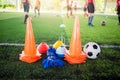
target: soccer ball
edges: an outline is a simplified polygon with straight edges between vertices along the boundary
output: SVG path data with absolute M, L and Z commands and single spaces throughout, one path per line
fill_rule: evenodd
M 105 26 L 106 25 L 106 21 L 104 19 L 101 23 L 102 26 Z
M 83 51 L 86 53 L 87 57 L 87 58 L 92 59 L 96 59 L 99 55 L 101 51 L 100 47 L 97 43 L 93 42 L 90 42 L 84 45 L 86 46 L 83 47 Z
M 65 28 L 66 27 L 65 24 L 60 24 L 60 28 Z

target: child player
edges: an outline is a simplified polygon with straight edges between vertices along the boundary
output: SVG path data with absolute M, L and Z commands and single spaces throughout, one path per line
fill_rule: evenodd
M 118 25 L 120 25 L 120 0 L 116 0 L 116 7 L 118 18 Z
M 69 13 L 71 17 L 73 15 L 72 12 L 72 7 L 73 1 L 66 0 L 67 8 L 67 17 L 69 17 Z
M 35 9 L 34 7 L 35 16 L 36 18 L 36 9 L 38 11 L 38 15 L 40 15 L 40 0 L 35 0 Z
M 88 11 L 89 16 L 88 19 L 88 26 L 94 26 L 92 23 L 94 17 L 95 7 L 95 0 L 86 0 Z
M 29 0 L 22 0 L 23 5 L 25 14 L 24 21 L 25 24 L 27 19 L 28 18 L 29 8 L 29 4 L 30 4 Z

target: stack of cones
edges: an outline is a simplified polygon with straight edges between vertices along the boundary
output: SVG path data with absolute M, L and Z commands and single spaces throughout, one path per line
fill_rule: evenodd
M 61 46 L 57 48 L 56 51 L 57 56 L 61 58 L 64 58 L 64 53 L 65 55 L 67 48 L 66 50 L 65 46 Z
M 69 62 L 68 63 L 72 64 L 76 64 L 85 62 L 86 58 L 86 54 L 82 52 L 82 48 L 80 36 L 80 27 L 79 29 L 80 25 L 79 22 L 79 18 L 77 15 L 75 18 L 74 28 L 72 34 L 72 36 L 70 44 L 69 53 L 66 53 L 65 56 L 65 60 Z
M 22 51 L 22 55 L 21 53 L 19 59 L 22 61 L 29 63 L 35 62 L 36 61 L 40 59 L 41 58 L 41 54 L 37 53 L 36 46 L 33 33 L 31 20 L 29 16 L 27 19 L 26 33 L 25 42 L 24 47 L 24 51 Z
M 60 40 L 56 41 L 53 45 L 53 48 L 57 49 L 59 47 L 64 45 L 62 41 Z

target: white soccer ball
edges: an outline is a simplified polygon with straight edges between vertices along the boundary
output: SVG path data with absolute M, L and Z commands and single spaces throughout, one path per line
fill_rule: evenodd
M 83 51 L 86 53 L 87 57 L 87 58 L 92 59 L 96 59 L 99 55 L 101 51 L 100 47 L 97 43 L 93 42 L 90 42 L 84 45 L 86 46 L 83 47 Z
M 62 28 L 65 28 L 66 27 L 65 24 L 60 24 L 61 29 Z
M 101 23 L 102 26 L 105 26 L 106 25 L 106 21 L 104 19 Z

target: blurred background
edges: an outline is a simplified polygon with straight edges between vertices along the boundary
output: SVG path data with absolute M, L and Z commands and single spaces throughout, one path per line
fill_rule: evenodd
M 41 2 L 41 9 L 42 11 L 49 10 L 57 10 L 55 11 L 60 10 L 64 10 L 62 11 L 66 10 L 66 0 L 40 0 Z M 23 0 L 0 0 L 0 11 L 10 11 L 8 10 L 13 11 L 22 11 L 23 7 L 21 1 Z M 116 8 L 115 4 L 115 0 L 95 0 L 96 2 L 96 12 L 105 13 L 105 12 L 110 13 L 115 13 L 115 6 Z M 79 11 L 83 10 L 83 8 L 85 0 L 71 0 L 74 1 L 72 2 L 77 4 L 77 8 Z M 30 5 L 31 8 L 31 12 L 33 10 L 34 6 L 34 4 L 35 0 L 29 0 L 31 1 L 31 7 Z M 74 8 L 74 4 L 73 5 Z

